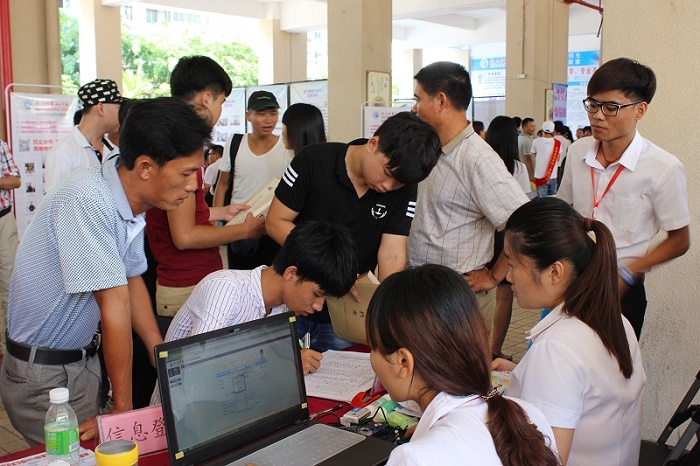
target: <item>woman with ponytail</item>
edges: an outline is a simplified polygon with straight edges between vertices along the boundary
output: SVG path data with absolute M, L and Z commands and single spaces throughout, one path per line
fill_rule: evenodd
M 492 362 L 492 370 L 514 370 L 508 392 L 532 403 L 542 411 L 553 429 L 562 465 L 637 465 L 639 456 L 643 394 L 646 378 L 637 341 L 631 325 L 621 314 L 615 246 L 611 233 L 605 225 L 593 219 L 585 219 L 563 200 L 548 197 L 532 201 L 516 210 L 506 224 L 504 251 L 510 267 L 507 277 L 521 308 L 551 308 L 551 313 L 531 329 L 528 335 L 532 345 L 518 366 L 501 358 Z
M 554 445 L 553 434 L 542 414 L 529 403 L 502 396 L 492 387 L 489 366 L 491 358 L 486 329 L 473 293 L 462 276 L 447 267 L 429 264 L 390 275 L 379 287 L 370 302 L 366 320 L 372 367 L 393 399 L 399 401 L 412 400 L 420 405 L 423 415 L 409 443 L 400 446 L 392 452 L 387 465 L 506 465 L 553 466 L 559 464 Z

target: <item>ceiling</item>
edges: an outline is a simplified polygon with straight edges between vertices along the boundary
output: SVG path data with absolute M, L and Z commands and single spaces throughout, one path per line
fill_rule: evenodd
M 475 43 L 505 42 L 506 12 L 506 0 L 413 0 L 393 0 L 393 38 L 408 48 L 443 47 L 466 48 Z M 327 13 L 327 0 L 147 0 L 102 0 L 103 6 L 118 6 L 138 3 L 232 15 L 256 19 L 279 19 L 281 29 L 286 32 L 306 32 L 326 29 Z M 599 13 L 583 6 L 574 4 L 570 6 L 570 36 L 596 34 L 601 18 Z

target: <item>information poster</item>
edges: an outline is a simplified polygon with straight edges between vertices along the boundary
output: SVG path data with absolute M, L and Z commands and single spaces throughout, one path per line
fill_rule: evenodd
M 289 97 L 290 105 L 297 103 L 305 103 L 313 105 L 319 108 L 323 116 L 324 125 L 327 135 L 328 129 L 328 84 L 327 80 L 321 80 L 317 81 L 310 81 L 289 83 Z
M 15 207 L 19 237 L 21 238 L 44 195 L 44 168 L 46 155 L 58 140 L 70 132 L 73 126 L 73 116 L 78 107 L 78 100 L 76 96 L 55 94 L 36 94 L 11 92 L 10 97 L 11 119 L 11 149 L 20 173 L 22 184 L 15 192 Z
M 390 73 L 385 72 L 367 71 L 367 100 L 370 106 L 386 106 L 391 100 L 391 87 L 390 85 L 391 77 Z
M 246 108 L 247 106 L 247 100 L 253 92 L 260 90 L 264 90 L 272 93 L 276 98 L 280 106 L 279 113 L 279 120 L 273 132 L 276 135 L 281 135 L 282 129 L 282 117 L 288 106 L 288 97 L 289 93 L 287 84 L 275 84 L 277 85 L 255 86 L 250 86 L 246 88 Z M 252 133 L 252 126 L 247 124 L 247 132 Z
M 561 120 L 566 126 L 567 122 L 567 85 L 563 84 L 553 83 L 553 102 L 551 120 L 554 121 Z
M 505 96 L 506 86 L 506 61 L 505 57 L 472 59 L 471 74 L 470 72 L 473 94 L 474 97 L 496 97 Z
M 589 121 L 586 113 L 583 107 L 582 100 L 587 97 L 587 85 L 592 75 L 600 64 L 600 51 L 584 51 L 580 52 L 570 52 L 568 56 L 567 123 L 573 133 L 580 127 L 589 125 Z
M 368 138 L 372 137 L 382 123 L 395 114 L 405 111 L 410 111 L 411 107 L 407 105 L 406 106 L 388 107 L 379 107 L 369 106 L 363 108 L 364 123 L 363 128 L 363 137 Z
M 245 88 L 234 88 L 231 93 L 226 99 L 223 105 L 221 116 L 215 125 L 212 134 L 212 143 L 216 144 L 223 145 L 229 136 L 236 133 L 243 134 L 246 132 L 246 120 L 245 115 L 247 103 L 245 93 Z

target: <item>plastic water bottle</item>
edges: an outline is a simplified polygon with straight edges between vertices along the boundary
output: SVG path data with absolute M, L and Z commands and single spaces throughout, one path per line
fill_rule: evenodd
M 69 396 L 69 390 L 66 388 L 55 388 L 50 391 L 49 396 L 51 405 L 46 415 L 44 432 L 45 438 L 47 458 L 49 463 L 56 461 L 63 461 L 73 465 L 77 465 L 79 461 L 79 439 L 77 418 L 73 410 L 68 404 Z

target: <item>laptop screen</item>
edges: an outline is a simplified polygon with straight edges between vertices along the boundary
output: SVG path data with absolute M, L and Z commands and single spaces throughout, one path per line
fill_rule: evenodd
M 159 382 L 171 458 L 178 460 L 189 457 L 197 462 L 205 460 L 308 417 L 305 390 L 293 313 L 286 313 L 156 346 Z M 191 464 L 186 459 L 183 464 Z

